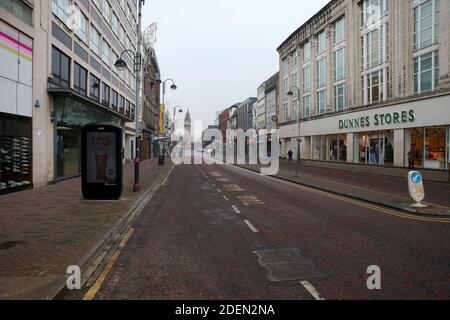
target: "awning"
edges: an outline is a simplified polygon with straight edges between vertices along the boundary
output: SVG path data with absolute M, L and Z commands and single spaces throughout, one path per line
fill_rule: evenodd
M 134 119 L 127 116 L 119 112 L 92 100 L 87 97 L 82 95 L 75 92 L 69 88 L 47 88 L 47 92 L 54 95 L 68 97 L 84 104 L 101 110 L 112 114 L 116 116 L 122 120 L 126 122 L 134 122 Z

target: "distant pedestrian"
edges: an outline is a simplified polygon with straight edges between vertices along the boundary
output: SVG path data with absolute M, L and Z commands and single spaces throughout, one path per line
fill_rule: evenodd
M 290 161 L 294 160 L 292 159 L 293 153 L 294 152 L 290 149 L 288 152 L 288 160 Z
M 411 147 L 411 149 L 408 153 L 408 169 L 414 169 L 414 165 L 416 160 L 416 152 L 414 147 Z

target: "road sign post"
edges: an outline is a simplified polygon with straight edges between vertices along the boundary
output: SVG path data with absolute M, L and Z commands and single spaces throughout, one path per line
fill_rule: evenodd
M 421 173 L 417 171 L 410 171 L 408 175 L 408 182 L 409 194 L 411 198 L 415 203 L 411 205 L 412 207 L 421 208 L 427 207 L 427 205 L 421 203 L 425 199 L 425 195 L 423 181 Z

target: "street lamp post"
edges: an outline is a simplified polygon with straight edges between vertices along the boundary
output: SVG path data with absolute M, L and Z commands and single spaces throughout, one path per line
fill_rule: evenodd
M 298 131 L 297 146 L 297 163 L 300 164 L 300 118 L 300 103 L 299 103 L 298 104 L 297 113 L 296 118 Z M 290 90 L 287 94 L 287 95 L 291 97 L 294 96 L 294 92 L 291 90 L 295 89 L 297 92 L 297 101 L 299 102 L 300 95 L 300 89 L 296 86 L 292 86 Z M 298 175 L 298 171 L 297 173 L 298 167 L 297 165 L 295 176 L 297 177 Z
M 133 187 L 133 191 L 136 192 L 140 191 L 139 166 L 139 161 L 140 157 L 139 150 L 139 133 L 140 125 L 139 121 L 140 107 L 140 99 L 141 75 L 141 71 L 142 61 L 141 56 L 142 34 L 141 28 L 142 14 L 142 7 L 145 0 L 138 0 L 138 12 L 137 35 L 137 47 L 136 52 L 127 49 L 122 52 L 120 57 L 114 64 L 116 68 L 120 71 L 124 71 L 127 67 L 126 61 L 122 59 L 124 53 L 127 53 L 133 56 L 134 65 L 134 69 L 136 76 L 136 86 L 135 90 L 136 96 L 135 124 L 136 127 L 135 132 L 135 157 L 134 161 L 135 167 L 135 174 Z
M 166 82 L 170 81 L 172 83 L 170 87 L 170 89 L 175 90 L 177 90 L 177 87 L 174 81 L 174 80 L 169 78 L 169 79 L 164 80 L 162 83 L 163 84 L 162 91 L 162 99 L 164 107 L 165 109 L 165 100 L 166 86 Z M 171 135 L 173 132 L 172 130 Z
M 175 106 L 173 109 L 173 119 L 171 129 L 171 136 L 173 136 L 175 138 L 174 132 L 175 134 L 175 123 L 176 109 L 179 108 L 179 113 L 182 113 L 183 111 L 181 107 L 182 106 Z M 171 143 L 172 145 L 172 142 Z

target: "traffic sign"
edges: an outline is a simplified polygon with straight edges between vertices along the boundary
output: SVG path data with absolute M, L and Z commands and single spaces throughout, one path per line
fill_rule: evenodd
M 412 206 L 419 207 L 425 207 L 427 206 L 421 203 L 424 200 L 425 196 L 423 181 L 421 173 L 417 171 L 410 171 L 408 175 L 408 182 L 409 194 L 411 198 L 416 203 Z

